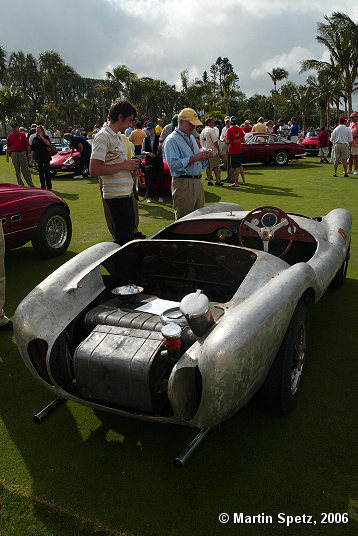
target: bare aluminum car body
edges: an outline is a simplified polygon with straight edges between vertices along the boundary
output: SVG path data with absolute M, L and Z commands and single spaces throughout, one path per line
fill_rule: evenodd
M 261 238 L 249 227 L 239 230 L 244 218 L 248 216 L 248 225 L 260 227 L 259 221 L 237 204 L 217 203 L 199 210 L 175 222 L 146 240 L 131 242 L 121 247 L 111 243 L 98 244 L 82 252 L 59 268 L 32 291 L 18 307 L 14 320 L 16 341 L 24 361 L 36 378 L 57 396 L 96 408 L 139 419 L 181 424 L 196 427 L 209 427 L 229 418 L 245 405 L 265 381 L 299 302 L 316 302 L 323 294 L 344 263 L 349 249 L 352 221 L 350 213 L 343 209 L 335 209 L 322 218 L 314 219 L 290 214 L 292 230 L 282 218 L 274 238 L 263 250 Z M 109 289 L 132 283 L 143 287 L 145 296 L 140 304 L 159 299 L 179 301 L 199 288 L 208 296 L 215 323 L 203 335 L 190 338 L 177 360 L 163 370 L 157 365 L 155 380 L 149 368 L 163 353 L 160 316 L 139 311 L 136 304 L 115 303 Z M 138 339 L 153 356 L 149 364 L 148 356 L 133 352 L 135 359 L 127 354 Z M 290 232 L 293 238 L 291 251 L 281 260 L 273 245 L 286 247 Z M 108 353 L 95 354 L 105 337 L 109 337 Z M 237 233 L 245 235 L 251 247 L 242 247 Z M 117 394 L 113 378 L 117 374 L 120 387 Z M 119 368 L 115 368 L 114 362 L 120 353 Z M 270 210 L 263 209 L 259 214 L 262 218 Z M 125 393 L 129 385 L 136 391 Z M 158 407 L 154 399 L 161 401 Z

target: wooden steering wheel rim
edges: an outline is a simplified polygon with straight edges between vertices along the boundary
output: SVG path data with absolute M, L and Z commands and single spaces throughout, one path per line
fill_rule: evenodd
M 252 210 L 242 219 L 238 232 L 238 236 L 239 242 L 242 247 L 245 247 L 242 240 L 242 231 L 245 224 L 249 216 L 258 211 L 262 211 L 264 209 L 270 209 L 278 212 L 284 216 L 287 220 L 291 228 L 290 237 L 289 243 L 286 248 L 277 258 L 282 258 L 289 250 L 292 246 L 293 241 L 294 229 L 295 222 L 289 217 L 287 213 L 280 209 L 276 207 L 268 205 L 263 205 L 265 206 L 258 207 Z

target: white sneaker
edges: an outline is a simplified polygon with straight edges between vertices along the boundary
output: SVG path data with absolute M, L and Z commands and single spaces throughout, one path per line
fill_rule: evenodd
M 163 203 L 163 198 L 158 198 L 158 203 Z
M 150 199 L 149 197 L 147 200 L 147 203 L 151 203 L 152 201 L 151 197 Z
M 72 178 L 77 179 L 83 179 L 83 176 L 81 175 L 76 175 Z
M 352 174 L 354 172 L 352 170 L 348 170 L 347 172 L 348 174 Z
M 355 170 L 353 174 L 356 175 L 358 175 L 358 170 Z

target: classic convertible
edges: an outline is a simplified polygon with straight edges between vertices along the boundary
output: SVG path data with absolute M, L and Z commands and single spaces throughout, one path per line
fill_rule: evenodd
M 217 203 L 198 210 L 173 223 L 146 240 L 134 241 L 121 247 L 111 243 L 99 243 L 81 253 L 58 269 L 31 292 L 18 307 L 14 320 L 16 341 L 24 361 L 34 376 L 58 398 L 34 418 L 38 422 L 63 400 L 72 400 L 91 407 L 138 419 L 179 424 L 202 428 L 198 438 L 176 462 L 181 465 L 210 427 L 232 416 L 249 401 L 261 386 L 273 408 L 284 413 L 293 409 L 299 393 L 306 355 L 308 327 L 307 304 L 316 302 L 330 285 L 338 287 L 343 284 L 348 265 L 352 217 L 345 209 L 336 209 L 321 217 L 313 218 L 287 213 L 276 207 L 264 206 L 247 212 L 237 204 Z

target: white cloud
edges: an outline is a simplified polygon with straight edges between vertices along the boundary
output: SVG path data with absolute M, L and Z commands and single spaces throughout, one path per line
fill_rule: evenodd
M 36 56 L 45 50 L 54 49 L 82 76 L 105 77 L 105 72 L 120 64 L 125 64 L 138 75 L 162 79 L 171 84 L 178 83 L 181 71 L 188 68 L 191 80 L 202 75 L 219 56 L 228 57 L 240 79 L 241 90 L 249 95 L 255 92 L 268 94 L 273 84 L 266 73 L 276 66 L 285 67 L 289 72 L 289 80 L 303 83 L 307 74 L 299 75 L 299 60 L 324 57 L 324 48 L 315 41 L 317 22 L 338 9 L 345 12 L 354 19 L 358 21 L 358 3 L 350 0 L 340 0 L 338 7 L 336 0 L 301 0 L 297 2 L 286 0 L 158 0 L 64 0 L 59 3 L 46 0 L 16 0 L 16 11 L 11 2 L 2 2 L 1 17 L 3 23 L 0 38 L 0 44 L 9 52 L 21 50 Z
M 299 64 L 300 61 L 311 58 L 311 54 L 309 50 L 300 46 L 296 46 L 288 52 L 283 52 L 280 54 L 267 59 L 259 66 L 261 67 L 256 68 L 251 71 L 250 76 L 253 79 L 257 78 L 263 75 L 265 75 L 274 68 L 279 67 L 285 68 L 289 72 L 294 72 L 298 71 L 300 67 Z

